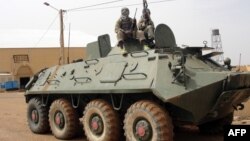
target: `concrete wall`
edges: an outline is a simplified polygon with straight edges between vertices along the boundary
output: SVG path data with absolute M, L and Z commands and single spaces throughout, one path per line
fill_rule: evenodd
M 16 74 L 18 70 L 21 66 L 29 66 L 34 74 L 37 72 L 41 69 L 46 67 L 50 67 L 59 64 L 60 48 L 0 48 L 0 73 L 4 73 L 7 72 Z M 73 60 L 85 57 L 85 53 L 84 48 L 70 48 L 70 63 Z M 29 62 L 14 63 L 13 56 L 14 55 L 19 55 L 21 54 L 27 54 L 29 57 Z M 65 49 L 65 60 L 67 60 L 67 49 Z
M 237 71 L 241 72 L 250 71 L 250 65 L 247 65 L 243 66 L 239 66 L 241 67 L 237 66 L 233 67 L 233 71 Z
M 0 73 L 9 73 L 13 78 L 13 80 L 22 81 L 26 82 L 29 78 L 42 69 L 57 65 L 59 64 L 60 53 L 60 49 L 59 47 L 57 48 L 0 48 Z M 77 59 L 81 58 L 85 59 L 85 48 L 81 47 L 77 48 L 71 47 L 69 51 L 70 62 Z M 29 59 L 27 60 L 29 61 L 14 62 L 13 56 L 15 55 L 27 55 Z M 65 48 L 65 53 L 64 51 L 65 57 L 65 62 L 67 62 L 67 54 L 68 56 L 67 48 Z

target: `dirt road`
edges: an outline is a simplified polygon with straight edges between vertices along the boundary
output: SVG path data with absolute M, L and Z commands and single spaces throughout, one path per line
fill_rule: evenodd
M 27 124 L 26 115 L 26 105 L 23 93 L 17 93 L 13 92 L 11 93 L 7 92 L 9 93 L 0 93 L 0 141 L 8 141 L 12 140 L 21 141 L 52 141 L 56 140 L 52 134 L 50 133 L 43 135 L 33 134 L 29 129 Z M 188 130 L 182 129 L 183 130 L 176 133 L 175 134 L 175 141 L 223 141 L 223 136 L 221 135 L 203 135 L 199 133 L 197 129 Z M 86 141 L 82 134 L 81 136 L 73 140 L 76 141 Z

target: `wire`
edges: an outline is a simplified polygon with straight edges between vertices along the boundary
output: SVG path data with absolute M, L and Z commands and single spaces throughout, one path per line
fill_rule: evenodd
M 58 13 L 51 23 L 47 29 L 38 41 L 35 45 L 34 47 L 38 47 L 37 46 L 47 33 L 54 23 L 59 16 L 59 15 Z
M 68 11 L 73 11 L 87 8 L 92 7 L 103 5 L 110 4 L 110 3 L 114 3 L 122 1 L 123 0 L 114 0 L 116 1 L 112 1 L 100 3 L 92 5 L 75 8 L 65 10 Z
M 139 5 L 142 5 L 144 3 L 136 3 L 132 4 L 124 5 L 112 6 L 108 7 L 94 8 L 89 8 L 78 10 L 72 11 L 75 12 L 83 11 L 92 10 L 96 10 L 109 9 L 123 7 L 127 7 Z M 166 2 L 171 1 L 175 1 L 173 0 L 162 0 L 158 1 L 148 2 L 148 4 L 153 4 Z

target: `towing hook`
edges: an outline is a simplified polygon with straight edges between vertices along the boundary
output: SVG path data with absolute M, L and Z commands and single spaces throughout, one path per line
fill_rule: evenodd
M 235 106 L 233 106 L 236 111 L 241 110 L 243 110 L 245 106 L 241 103 L 239 104 L 238 104 Z

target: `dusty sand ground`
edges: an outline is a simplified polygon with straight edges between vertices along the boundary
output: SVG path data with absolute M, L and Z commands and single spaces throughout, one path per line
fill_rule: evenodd
M 6 93 L 0 93 L 0 141 L 8 141 L 12 140 L 21 141 L 52 141 L 56 140 L 52 134 L 50 133 L 43 135 L 33 134 L 29 129 L 27 124 L 26 115 L 26 108 L 27 106 L 24 98 L 23 93 L 17 92 L 7 92 L 9 93 L 4 92 Z M 182 129 L 182 130 L 175 133 L 175 137 L 174 140 L 177 141 L 223 141 L 223 135 L 206 135 L 200 134 L 198 130 L 194 128 L 192 129 Z M 242 112 L 237 112 L 236 115 L 236 121 L 233 123 L 240 124 L 250 124 L 249 120 L 247 120 L 250 114 L 250 102 L 248 102 L 246 107 L 246 111 Z M 74 141 L 86 141 L 85 137 L 81 134 L 80 136 L 74 139 Z M 244 116 L 244 119 L 240 118 Z

